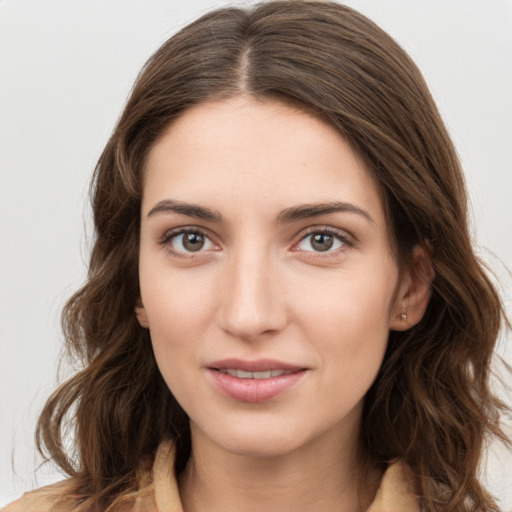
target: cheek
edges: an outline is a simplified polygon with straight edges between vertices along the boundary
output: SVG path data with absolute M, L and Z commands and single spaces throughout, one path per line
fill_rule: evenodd
M 306 292 L 296 294 L 296 317 L 309 338 L 321 348 L 320 353 L 326 365 L 330 357 L 334 357 L 345 362 L 355 362 L 361 359 L 380 365 L 387 343 L 390 317 L 393 309 L 393 299 L 398 274 L 395 265 L 372 270 L 372 267 L 366 267 L 366 272 L 344 271 L 328 278 L 310 282 Z
M 363 327 L 367 324 L 375 324 L 388 323 L 393 309 L 393 300 L 398 276 L 398 272 L 395 266 L 384 266 L 380 268 L 374 268 L 367 266 L 359 272 L 351 268 L 312 279 L 303 282 L 301 287 L 293 295 L 297 305 L 306 316 L 317 317 L 319 321 L 327 327 L 332 324 L 333 328 L 338 323 L 335 318 L 340 318 L 345 322 Z M 326 321 L 329 316 L 331 321 Z
M 189 365 L 199 357 L 199 352 L 197 348 L 197 340 L 204 338 L 205 332 L 211 329 L 215 306 L 214 302 L 213 283 L 204 276 L 192 276 L 188 273 L 179 271 L 165 272 L 160 267 L 159 271 L 144 268 L 141 264 L 140 278 L 142 299 L 150 327 L 151 338 L 156 359 L 162 373 L 167 380 L 167 376 L 179 376 L 180 369 L 185 367 L 185 362 Z
M 141 265 L 140 274 L 140 283 L 142 299 L 151 328 L 159 329 L 163 327 L 182 329 L 186 326 L 186 334 L 192 331 L 201 329 L 208 320 L 213 307 L 212 300 L 215 287 L 210 273 L 204 271 L 200 268 L 192 270 L 185 270 L 167 269 L 161 265 Z

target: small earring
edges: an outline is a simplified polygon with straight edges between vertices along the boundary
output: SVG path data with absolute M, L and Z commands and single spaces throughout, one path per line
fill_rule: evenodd
M 400 313 L 399 315 L 401 320 L 404 321 L 408 320 L 407 319 L 407 314 L 405 313 Z

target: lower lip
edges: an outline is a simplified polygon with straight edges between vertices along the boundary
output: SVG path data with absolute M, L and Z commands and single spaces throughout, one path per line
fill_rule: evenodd
M 237 401 L 255 403 L 268 401 L 278 396 L 299 382 L 306 374 L 306 370 L 302 370 L 292 373 L 266 379 L 244 379 L 232 376 L 213 369 L 209 369 L 209 373 L 218 389 L 224 396 Z

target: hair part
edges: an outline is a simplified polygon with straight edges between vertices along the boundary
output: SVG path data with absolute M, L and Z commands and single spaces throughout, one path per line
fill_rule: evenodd
M 468 230 L 466 189 L 454 147 L 419 70 L 394 40 L 368 19 L 351 9 L 334 3 L 293 0 L 266 3 L 250 9 L 225 8 L 205 15 L 169 39 L 144 66 L 114 131 L 97 164 L 91 190 L 96 235 L 86 284 L 68 302 L 63 313 L 63 327 L 70 350 L 84 362 L 85 368 L 58 388 L 48 401 L 37 424 L 38 447 L 73 478 L 73 491 L 83 497 L 83 503 L 104 509 L 136 491 L 136 467 L 153 454 L 161 441 L 173 438 L 178 447 L 177 472 L 183 468 L 190 453 L 190 434 L 187 416 L 171 394 L 157 368 L 148 332 L 139 326 L 133 311 L 139 295 L 138 266 L 140 211 L 145 166 L 150 150 L 167 127 L 188 109 L 202 102 L 241 95 L 290 103 L 315 114 L 334 126 L 363 160 L 382 193 L 395 254 L 402 269 L 410 265 L 413 247 L 420 245 L 429 256 L 434 273 L 431 300 L 423 320 L 407 332 L 390 332 L 388 349 L 380 372 L 365 400 L 361 445 L 373 462 L 383 465 L 395 458 L 405 459 L 416 476 L 420 500 L 425 510 L 464 511 L 498 511 L 498 506 L 477 478 L 485 438 L 491 436 L 510 443 L 500 426 L 500 412 L 508 409 L 489 389 L 491 358 L 504 314 L 500 299 L 473 250 Z M 62 431 L 70 421 L 76 438 L 76 457 L 65 452 Z

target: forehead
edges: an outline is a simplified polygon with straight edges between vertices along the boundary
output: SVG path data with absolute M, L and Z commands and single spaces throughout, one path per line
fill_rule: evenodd
M 281 102 L 237 97 L 230 99 L 202 103 L 190 109 L 170 125 L 152 149 L 147 162 L 143 199 L 143 211 L 148 211 L 153 203 L 169 196 L 178 200 L 200 202 L 225 209 L 236 208 L 239 213 L 260 210 L 270 211 L 301 203 L 336 201 L 356 202 L 361 208 L 372 211 L 372 218 L 384 224 L 383 204 L 379 188 L 359 157 L 337 130 L 317 116 Z

